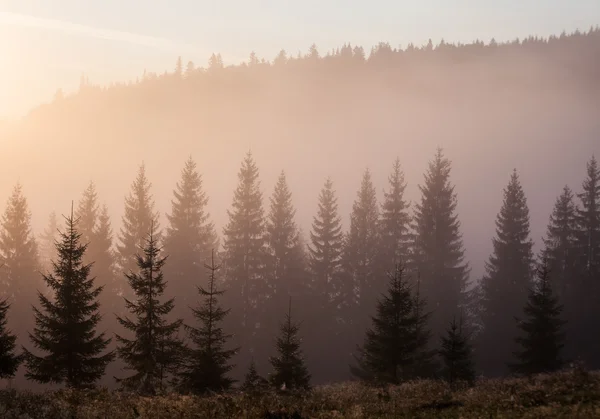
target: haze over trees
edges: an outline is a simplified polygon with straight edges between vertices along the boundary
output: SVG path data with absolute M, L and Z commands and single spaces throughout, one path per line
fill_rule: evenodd
M 226 67 L 216 53 L 205 70 L 177 63 L 174 73 L 148 74 L 139 82 L 102 88 L 85 83 L 79 91 L 34 111 L 0 145 L 13 144 L 5 172 L 23 175 L 6 202 L 0 230 L 0 297 L 7 299 L 6 353 L 11 353 L 11 333 L 17 335 L 16 357 L 30 332 L 39 350 L 55 354 L 59 321 L 74 326 L 82 343 L 93 330 L 100 336 L 84 358 L 97 362 L 83 374 L 51 370 L 48 359 L 25 350 L 29 378 L 45 383 L 54 381 L 78 388 L 97 382 L 105 372 L 118 377 L 123 386 L 151 396 L 170 388 L 199 393 L 225 390 L 238 382 L 253 388 L 266 386 L 307 389 L 313 384 L 345 380 L 353 376 L 372 382 L 398 383 L 408 379 L 432 377 L 471 381 L 475 373 L 490 376 L 556 370 L 568 359 L 578 359 L 594 369 L 600 364 L 600 338 L 593 332 L 600 304 L 600 169 L 594 154 L 598 154 L 596 75 L 590 56 L 600 48 L 599 30 L 506 44 L 393 48 L 381 43 L 367 56 L 361 48 L 347 45 L 324 55 L 313 45 L 307 55 L 292 59 L 282 52 L 272 64 L 253 56 L 247 64 Z M 76 317 L 91 317 L 81 326 L 64 313 L 61 297 L 71 282 L 52 280 L 51 269 L 66 278 L 77 277 L 77 296 L 84 300 Z M 57 236 L 54 203 L 80 196 L 76 208 L 77 226 L 70 225 L 68 248 L 65 235 Z M 25 146 L 46 155 L 50 143 L 53 150 L 69 147 L 81 167 L 75 177 L 62 168 L 64 156 L 55 152 L 54 170 L 35 156 L 26 161 Z M 203 267 L 213 252 L 222 269 L 206 278 Z M 119 361 L 107 366 L 112 349 L 106 334 L 117 335 Z M 37 297 L 49 314 L 30 309 Z M 12 376 L 11 354 L 0 366 Z M 535 276 L 535 267 L 543 259 L 548 271 Z M 543 166 L 535 162 L 541 149 L 547 154 Z M 43 190 L 33 185 L 48 171 Z M 293 321 L 287 304 L 294 300 Z M 542 328 L 546 339 L 535 340 Z

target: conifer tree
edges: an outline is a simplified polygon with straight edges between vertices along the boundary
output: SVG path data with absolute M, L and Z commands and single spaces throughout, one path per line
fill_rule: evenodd
M 443 154 L 439 148 L 425 175 L 425 184 L 419 186 L 422 195 L 420 203 L 416 204 L 414 215 L 413 269 L 421 274 L 421 290 L 433 310 L 430 324 L 433 335 L 438 336 L 444 332 L 447 322 L 467 301 L 466 287 L 469 273 L 469 266 L 464 260 L 464 250 L 458 217 L 456 213 L 457 196 L 450 181 L 451 162 Z
M 0 301 L 0 379 L 9 378 L 14 376 L 23 359 L 23 356 L 15 354 L 16 336 L 8 330 L 7 323 L 8 311 L 10 306 L 7 300 L 5 299 Z
M 340 304 L 339 297 L 341 292 L 339 280 L 343 242 L 341 219 L 338 213 L 338 206 L 332 181 L 328 178 L 319 196 L 318 210 L 317 215 L 313 218 L 312 229 L 310 233 L 309 258 L 309 263 L 313 278 L 313 287 L 316 295 L 324 296 L 323 306 L 330 306 L 330 302 L 335 302 L 334 305 Z
M 367 330 L 363 347 L 358 347 L 357 366 L 351 368 L 351 372 L 360 379 L 377 383 L 388 383 L 397 384 L 411 377 L 415 350 L 415 322 L 413 302 L 410 287 L 404 276 L 404 268 L 398 264 L 395 268 L 394 272 L 389 274 L 389 280 L 387 292 L 378 302 L 376 315 L 372 317 L 372 327 Z
M 55 242 L 58 237 L 58 223 L 56 214 L 53 210 L 49 216 L 48 225 L 39 238 L 39 254 L 41 266 L 44 272 L 49 271 L 52 267 L 52 260 L 54 260 L 56 255 L 56 247 Z
M 173 194 L 171 213 L 166 215 L 169 222 L 166 231 L 164 246 L 165 252 L 170 255 L 169 263 L 164 269 L 169 278 L 169 284 L 176 301 L 176 305 L 173 311 L 174 317 L 183 318 L 187 313 L 187 309 L 193 294 L 193 279 L 202 276 L 203 261 L 209 260 L 211 253 L 211 249 L 218 247 L 218 241 L 214 226 L 207 210 L 208 198 L 203 190 L 201 175 L 197 171 L 196 164 L 190 157 L 186 162 L 181 174 L 181 179 L 177 184 Z
M 582 204 L 577 211 L 578 233 L 578 242 L 580 249 L 582 258 L 581 263 L 584 273 L 596 283 L 600 282 L 600 168 L 596 159 L 593 155 L 587 166 L 587 177 L 583 183 L 583 191 L 577 195 Z
M 299 328 L 298 324 L 292 322 L 291 309 L 291 298 L 290 296 L 288 312 L 285 320 L 282 324 L 280 330 L 280 335 L 276 341 L 277 356 L 271 357 L 270 361 L 274 371 L 270 377 L 270 382 L 275 388 L 280 389 L 285 385 L 286 390 L 310 389 L 310 375 L 304 363 L 300 346 L 301 341 L 298 336 Z
M 126 274 L 127 279 L 132 289 L 136 299 L 132 300 L 125 298 L 125 306 L 134 318 L 116 316 L 119 323 L 126 329 L 134 334 L 133 339 L 128 339 L 120 335 L 116 335 L 118 346 L 118 353 L 120 357 L 127 365 L 127 370 L 134 371 L 133 375 L 123 379 L 116 378 L 124 388 L 135 390 L 143 394 L 153 395 L 165 388 L 165 381 L 169 373 L 173 373 L 180 365 L 183 352 L 182 342 L 175 336 L 183 321 L 167 322 L 166 318 L 173 308 L 174 300 L 170 299 L 164 302 L 160 301 L 166 287 L 166 283 L 162 271 L 167 258 L 160 256 L 161 250 L 153 233 L 154 229 L 151 224 L 142 255 L 135 255 L 139 272 Z
M 485 267 L 485 274 L 481 281 L 483 297 L 483 309 L 482 318 L 484 329 L 479 336 L 478 353 L 481 358 L 481 366 L 488 375 L 503 375 L 506 371 L 505 367 L 511 360 L 514 349 L 513 344 L 517 331 L 513 318 L 520 314 L 527 298 L 527 291 L 530 287 L 533 270 L 532 240 L 530 239 L 529 212 L 525 195 L 515 169 L 511 176 L 510 181 L 504 191 L 504 198 L 502 207 L 496 221 L 496 236 L 493 240 L 493 252 Z
M 143 163 L 139 169 L 138 174 L 132 185 L 130 194 L 125 199 L 125 214 L 122 220 L 123 225 L 120 231 L 119 240 L 117 247 L 119 268 L 123 273 L 128 274 L 136 269 L 134 256 L 137 254 L 138 250 L 144 246 L 148 232 L 152 229 L 151 233 L 157 241 L 159 238 L 158 212 L 154 212 L 154 202 L 150 192 L 151 184 L 146 176 L 145 166 Z M 122 292 L 128 291 L 127 287 L 123 286 Z
M 343 283 L 350 289 L 343 293 L 351 299 L 354 312 L 351 317 L 356 327 L 355 331 L 362 335 L 364 326 L 361 321 L 365 313 L 371 312 L 371 307 L 375 304 L 377 296 L 383 291 L 384 287 L 380 288 L 376 283 L 376 260 L 378 240 L 378 207 L 375 188 L 372 182 L 370 173 L 367 169 L 363 176 L 360 189 L 355 200 L 350 218 L 350 230 L 346 237 L 343 253 L 343 264 L 344 276 Z
M 409 204 L 405 201 L 404 194 L 406 186 L 399 159 L 395 159 L 392 173 L 388 179 L 389 183 L 389 188 L 387 192 L 384 192 L 384 201 L 381 206 L 381 214 L 379 226 L 379 234 L 378 259 L 379 270 L 378 275 L 384 277 L 385 272 L 389 271 L 392 267 L 399 263 L 406 263 L 409 259 L 409 254 L 411 237 L 410 232 L 410 216 L 408 212 Z M 386 265 L 390 265 L 389 267 L 385 268 Z
M 87 244 L 89 248 L 94 241 L 94 230 L 95 230 L 98 218 L 99 207 L 97 201 L 97 194 L 94 182 L 91 181 L 83 193 L 82 197 L 79 202 L 75 213 L 75 217 L 78 221 L 78 230 L 81 235 L 81 239 L 82 243 Z
M 268 381 L 263 377 L 258 374 L 254 360 L 252 359 L 248 370 L 245 376 L 244 381 L 242 385 L 242 390 L 247 393 L 254 394 L 259 393 L 267 389 L 268 385 Z
M 113 234 L 107 206 L 103 205 L 100 211 L 90 246 L 93 251 L 94 263 L 92 270 L 104 287 L 103 295 L 100 300 L 105 302 L 100 305 L 106 310 L 113 309 L 117 306 L 116 302 L 119 291 L 117 287 L 115 275 L 115 255 L 112 248 L 113 240 Z
M 561 318 L 562 307 L 553 293 L 548 269 L 545 260 L 537 270 L 537 282 L 531 291 L 523 311 L 527 319 L 517 321 L 522 334 L 515 339 L 521 348 L 515 353 L 518 362 L 510 365 L 511 369 L 517 373 L 526 375 L 552 372 L 559 369 L 564 365 L 561 356 L 561 352 L 564 345 L 564 335 L 562 328 L 564 322 Z
M 256 331 L 254 326 L 260 321 L 260 313 L 266 293 L 265 274 L 265 262 L 266 254 L 264 209 L 263 211 L 258 169 L 250 152 L 243 161 L 238 176 L 239 182 L 234 194 L 232 205 L 232 209 L 228 211 L 229 220 L 224 230 L 224 246 L 223 261 L 226 279 L 230 292 L 226 295 L 227 305 L 236 308 L 232 313 L 232 319 L 235 324 L 232 330 L 233 334 L 240 336 L 236 344 L 242 347 L 244 358 L 240 359 L 240 363 L 248 362 L 255 344 L 254 335 Z
M 220 324 L 230 310 L 223 309 L 219 304 L 217 298 L 225 293 L 217 288 L 216 279 L 216 272 L 220 269 L 220 265 L 216 265 L 213 253 L 210 264 L 205 264 L 206 269 L 210 272 L 209 276 L 208 287 L 198 286 L 198 290 L 205 302 L 197 308 L 192 310 L 195 318 L 200 323 L 198 327 L 189 326 L 185 327 L 189 334 L 194 347 L 189 350 L 190 355 L 185 370 L 182 374 L 182 388 L 197 394 L 204 394 L 210 391 L 216 392 L 229 390 L 234 380 L 227 376 L 233 367 L 229 363 L 230 359 L 235 353 L 237 349 L 226 349 L 225 346 L 232 335 L 225 334 Z
M 26 199 L 23 193 L 21 185 L 17 184 L 8 200 L 7 206 L 2 218 L 0 228 L 0 255 L 3 264 L 2 271 L 2 285 L 9 302 L 13 308 L 9 322 L 10 328 L 16 332 L 19 344 L 25 343 L 25 330 L 30 330 L 33 324 L 30 307 L 36 301 L 36 290 L 43 289 L 44 284 L 39 278 L 39 264 L 37 244 L 31 230 L 31 216 Z
M 472 348 L 468 336 L 462 327 L 462 320 L 457 323 L 455 317 L 450 325 L 446 335 L 441 337 L 441 346 L 440 355 L 443 361 L 442 377 L 451 384 L 453 384 L 458 381 L 465 381 L 471 384 L 475 379 L 475 374 Z
M 53 274 L 43 275 L 44 280 L 54 293 L 52 300 L 38 292 L 41 309 L 34 307 L 36 326 L 30 338 L 36 348 L 47 354 L 38 356 L 24 348 L 24 354 L 27 366 L 27 378 L 43 383 L 63 383 L 72 388 L 83 388 L 89 386 L 102 377 L 107 365 L 114 357 L 112 351 L 101 355 L 111 340 L 95 330 L 100 320 L 98 297 L 102 291 L 102 287 L 95 286 L 93 277 L 90 277 L 91 264 L 82 264 L 87 245 L 80 243 L 81 236 L 76 227 L 77 220 L 73 219 L 73 210 L 70 216 L 66 218 L 66 231 L 61 234 L 61 240 L 57 244 L 58 260 L 53 263 Z
M 577 258 L 576 238 L 577 230 L 576 207 L 573 199 L 573 195 L 569 187 L 565 186 L 562 193 L 557 199 L 548 224 L 546 237 L 543 239 L 544 247 L 541 257 L 547 261 L 550 274 L 550 279 L 555 295 L 565 297 L 568 291 L 567 288 L 572 288 L 575 279 Z

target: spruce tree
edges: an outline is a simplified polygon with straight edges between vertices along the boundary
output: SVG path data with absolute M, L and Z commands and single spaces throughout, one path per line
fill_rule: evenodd
M 252 359 L 248 370 L 245 376 L 244 381 L 241 388 L 245 392 L 251 394 L 255 394 L 260 393 L 266 390 L 268 386 L 268 381 L 263 377 L 258 374 L 254 360 Z
M 409 204 L 405 200 L 404 196 L 406 185 L 404 178 L 404 174 L 401 168 L 400 160 L 396 159 L 393 166 L 393 170 L 388 179 L 389 183 L 389 187 L 388 191 L 384 192 L 384 199 L 380 211 L 378 257 L 379 270 L 378 275 L 385 278 L 385 273 L 394 267 L 397 263 L 406 263 L 409 259 L 410 244 L 411 244 Z
M 196 163 L 190 158 L 186 161 L 181 174 L 181 179 L 176 186 L 171 203 L 171 213 L 166 215 L 169 223 L 166 229 L 164 245 L 165 252 L 170 255 L 169 263 L 164 269 L 169 278 L 169 285 L 175 298 L 176 304 L 172 316 L 184 318 L 193 295 L 193 279 L 203 276 L 203 261 L 210 259 L 211 249 L 218 247 L 218 241 L 214 226 L 207 210 L 208 198 L 203 190 L 202 176 L 197 171 Z
M 8 311 L 10 307 L 9 302 L 5 299 L 0 301 L 0 379 L 10 378 L 14 376 L 23 359 L 23 356 L 15 354 L 16 340 L 16 336 L 8 330 L 7 323 Z
M 189 358 L 185 370 L 182 374 L 182 387 L 186 390 L 196 394 L 204 394 L 211 391 L 216 392 L 229 390 L 234 380 L 227 376 L 233 366 L 228 362 L 238 349 L 226 349 L 225 347 L 231 335 L 225 334 L 220 324 L 230 310 L 223 309 L 219 304 L 217 298 L 225 293 L 217 288 L 216 272 L 220 269 L 220 265 L 215 265 L 213 253 L 210 264 L 205 264 L 205 268 L 210 271 L 207 289 L 198 285 L 198 291 L 204 299 L 204 303 L 197 308 L 192 310 L 195 318 L 200 325 L 196 327 L 185 325 L 194 347 L 189 350 Z
M 224 230 L 224 245 L 223 262 L 226 280 L 230 291 L 226 297 L 228 307 L 235 307 L 230 320 L 235 324 L 230 330 L 238 337 L 237 345 L 242 347 L 243 353 L 239 362 L 244 363 L 248 362 L 255 345 L 256 324 L 260 322 L 260 310 L 263 306 L 266 294 L 265 271 L 266 246 L 265 239 L 265 224 L 258 170 L 250 151 L 243 161 L 238 176 L 239 183 L 234 193 L 232 209 L 228 211 L 229 220 Z
M 284 385 L 286 390 L 310 389 L 310 375 L 304 363 L 300 346 L 301 341 L 298 336 L 299 328 L 298 324 L 292 322 L 291 309 L 291 296 L 289 302 L 289 306 L 285 321 L 281 324 L 280 335 L 276 341 L 277 356 L 271 357 L 270 361 L 274 371 L 270 377 L 271 384 L 277 389 L 282 389 Z
M 576 290 L 573 297 L 577 305 L 578 309 L 569 327 L 573 334 L 569 336 L 569 340 L 578 349 L 578 354 L 587 365 L 587 367 L 595 369 L 600 367 L 600 338 L 589 331 L 596 327 L 598 317 L 600 313 L 600 168 L 596 159 L 593 155 L 587 165 L 587 176 L 583 183 L 581 192 L 577 195 L 580 202 L 576 213 L 577 226 L 576 239 L 577 249 Z
M 503 204 L 496 221 L 496 236 L 493 240 L 493 252 L 485 266 L 485 274 L 481 281 L 483 304 L 482 318 L 484 329 L 479 336 L 478 351 L 482 368 L 488 376 L 503 375 L 506 371 L 505 367 L 511 360 L 514 349 L 513 343 L 517 332 L 513 319 L 520 314 L 527 298 L 527 291 L 531 285 L 533 266 L 532 240 L 530 239 L 529 212 L 525 195 L 515 169 L 512 174 L 508 185 L 505 189 Z
M 23 193 L 21 185 L 17 184 L 8 200 L 7 206 L 1 221 L 0 238 L 0 256 L 4 265 L 1 270 L 3 287 L 6 297 L 13 308 L 9 323 L 10 327 L 18 336 L 18 344 L 24 344 L 26 339 L 25 331 L 33 328 L 33 319 L 30 308 L 36 299 L 36 290 L 41 290 L 45 286 L 39 278 L 39 264 L 37 244 L 31 230 L 31 216 L 26 199 Z
M 175 372 L 180 365 L 183 352 L 182 342 L 175 336 L 182 323 L 181 319 L 170 323 L 166 320 L 174 305 L 174 298 L 161 302 L 166 285 L 162 270 L 167 257 L 161 257 L 157 239 L 153 233 L 154 227 L 150 225 L 142 255 L 136 254 L 138 272 L 125 274 L 136 300 L 125 299 L 126 308 L 135 318 L 117 316 L 118 322 L 126 329 L 134 334 L 133 339 L 128 339 L 120 335 L 116 335 L 119 356 L 127 365 L 126 369 L 134 372 L 132 376 L 117 380 L 125 388 L 137 391 L 143 394 L 153 395 L 165 388 L 165 382 L 168 374 Z
M 364 346 L 358 347 L 357 366 L 351 368 L 351 372 L 360 379 L 376 383 L 386 383 L 397 384 L 413 376 L 413 363 L 415 352 L 415 312 L 410 287 L 404 275 L 404 269 L 399 263 L 393 272 L 389 274 L 388 292 L 378 301 L 376 315 L 372 317 L 372 327 L 366 331 Z
M 94 182 L 92 180 L 85 189 L 75 212 L 75 217 L 78 221 L 78 230 L 81 235 L 81 242 L 88 245 L 88 249 L 94 241 L 94 230 L 95 230 L 98 218 L 99 208 L 97 201 L 97 194 Z
M 270 210 L 266 220 L 266 235 L 267 247 L 266 274 L 268 298 L 265 304 L 265 311 L 264 316 L 266 332 L 262 341 L 260 350 L 267 352 L 271 345 L 272 335 L 278 330 L 278 313 L 284 312 L 288 295 L 299 296 L 300 305 L 304 302 L 307 296 L 308 282 L 306 278 L 305 256 L 300 234 L 294 219 L 295 215 L 295 210 L 292 203 L 292 195 L 288 187 L 284 172 L 281 172 L 270 200 Z
M 155 239 L 159 238 L 158 212 L 154 212 L 154 203 L 153 198 L 150 192 L 151 184 L 146 176 L 145 164 L 142 164 L 139 169 L 138 174 L 132 185 L 130 194 L 125 199 L 125 213 L 122 220 L 122 225 L 119 236 L 119 242 L 117 246 L 119 270 L 125 274 L 135 271 L 136 266 L 134 257 L 140 248 L 144 246 L 148 232 L 152 229 L 151 233 Z M 127 286 L 122 286 L 122 292 L 128 292 Z
M 101 297 L 101 305 L 104 311 L 115 311 L 119 305 L 117 304 L 118 296 L 120 291 L 117 286 L 115 270 L 115 255 L 112 248 L 113 240 L 113 234 L 107 206 L 103 205 L 99 213 L 98 220 L 93 231 L 92 240 L 89 247 L 93 250 L 94 264 L 92 267 L 92 271 L 104 287 L 104 291 Z
M 425 184 L 419 186 L 422 196 L 414 211 L 414 235 L 412 267 L 421 274 L 421 290 L 433 310 L 431 320 L 432 335 L 439 336 L 444 332 L 449 318 L 467 303 L 466 287 L 469 273 L 469 266 L 464 260 L 464 250 L 458 217 L 456 213 L 457 196 L 450 181 L 451 162 L 443 154 L 439 148 L 425 175 Z
M 341 219 L 338 213 L 338 207 L 337 200 L 331 179 L 327 179 L 321 191 L 318 200 L 318 211 L 313 220 L 308 247 L 308 260 L 310 276 L 310 294 L 313 300 L 309 302 L 310 311 L 305 314 L 313 326 L 305 331 L 306 353 L 309 364 L 315 373 L 315 380 L 319 381 L 334 376 L 338 379 L 346 379 L 347 370 L 338 368 L 340 356 L 344 356 L 347 350 L 352 344 L 351 340 L 347 341 L 345 330 L 340 324 L 341 310 L 346 304 L 342 295 L 343 290 L 341 282 L 341 258 L 343 246 L 343 239 Z M 333 344 L 323 347 L 322 341 L 329 341 Z
M 443 362 L 442 375 L 446 381 L 450 383 L 451 385 L 458 381 L 465 381 L 469 383 L 473 383 L 475 379 L 475 374 L 472 348 L 469 339 L 462 326 L 462 320 L 457 323 L 454 317 L 446 335 L 441 337 L 441 349 L 439 352 Z
M 383 291 L 385 287 L 379 287 L 376 281 L 376 260 L 378 240 L 378 207 L 375 188 L 372 182 L 370 173 L 367 169 L 363 176 L 360 188 L 353 206 L 350 218 L 350 229 L 345 239 L 343 254 L 343 282 L 348 287 L 348 291 L 344 293 L 351 299 L 353 312 L 350 317 L 355 325 L 355 333 L 362 335 L 367 325 L 361 321 L 365 313 L 370 313 L 378 295 Z
M 66 231 L 61 234 L 61 239 L 57 246 L 58 260 L 53 263 L 53 274 L 43 275 L 43 279 L 54 293 L 52 300 L 38 292 L 41 309 L 34 307 L 36 326 L 30 337 L 35 347 L 47 354 L 38 356 L 24 348 L 24 354 L 27 366 L 27 378 L 43 383 L 63 383 L 72 388 L 87 388 L 103 376 L 107 364 L 115 357 L 112 351 L 101 355 L 111 340 L 95 330 L 100 320 L 98 297 L 102 291 L 102 287 L 95 286 L 94 278 L 90 276 L 91 264 L 82 264 L 87 245 L 80 243 L 81 236 L 77 229 L 72 210 L 70 217 L 66 217 Z
M 39 254 L 41 266 L 44 272 L 48 271 L 52 269 L 52 260 L 54 260 L 56 255 L 56 247 L 55 242 L 58 237 L 58 223 L 56 214 L 53 210 L 49 216 L 47 227 L 39 237 Z
M 546 262 L 544 261 L 537 270 L 537 282 L 531 291 L 523 311 L 527 319 L 517 321 L 522 334 L 515 339 L 521 348 L 515 354 L 517 362 L 509 366 L 515 373 L 527 375 L 552 372 L 560 369 L 564 365 L 561 356 L 561 352 L 564 345 L 564 335 L 562 328 L 564 322 L 561 318 L 562 307 L 553 292 Z

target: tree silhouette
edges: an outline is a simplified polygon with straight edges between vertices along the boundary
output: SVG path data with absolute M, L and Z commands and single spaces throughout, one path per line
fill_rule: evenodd
M 23 360 L 23 356 L 15 354 L 16 340 L 16 336 L 9 331 L 7 325 L 7 321 L 8 311 L 10 307 L 6 299 L 0 301 L 0 379 L 9 378 L 14 376 L 19 366 Z

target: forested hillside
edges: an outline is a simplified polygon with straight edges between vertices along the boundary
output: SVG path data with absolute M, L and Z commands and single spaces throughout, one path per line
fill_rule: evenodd
M 567 356 L 581 357 L 591 366 L 597 366 L 598 339 L 586 336 L 596 315 L 600 216 L 600 171 L 593 155 L 600 156 L 600 29 L 543 39 L 531 38 L 506 44 L 430 45 L 395 49 L 384 43 L 367 53 L 360 47 L 346 45 L 331 53 L 319 52 L 316 46 L 297 58 L 282 51 L 271 63 L 251 55 L 247 63 L 228 67 L 214 54 L 205 69 L 180 60 L 165 74 L 144 74 L 137 80 L 113 86 L 96 86 L 83 77 L 79 92 L 64 95 L 60 90 L 52 102 L 34 109 L 18 123 L 0 126 L 3 177 L 0 181 L 0 195 L 7 203 L 0 240 L 8 298 L 35 303 L 32 289 L 46 290 L 37 271 L 49 270 L 56 224 L 64 231 L 63 219 L 47 224 L 50 213 L 68 214 L 73 200 L 82 244 L 89 243 L 83 262 L 96 262 L 91 271 L 105 287 L 99 310 L 111 313 L 98 324 L 108 332 L 137 331 L 123 316 L 135 306 L 121 301 L 146 283 L 164 293 L 164 325 L 159 333 L 174 341 L 180 318 L 187 325 L 211 316 L 190 311 L 203 296 L 221 295 L 211 288 L 196 296 L 195 286 L 209 283 L 198 259 L 208 260 L 214 247 L 227 290 L 222 299 L 224 309 L 232 309 L 230 316 L 222 315 L 225 333 L 234 334 L 236 379 L 256 360 L 260 374 L 265 374 L 277 335 L 296 339 L 293 320 L 301 322 L 308 367 L 316 383 L 349 378 L 351 365 L 370 344 L 357 351 L 381 293 L 387 289 L 411 309 L 406 314 L 424 334 L 409 335 L 418 343 L 409 356 L 421 356 L 438 345 L 452 319 L 464 315 L 466 329 L 473 332 L 478 373 L 506 375 L 518 328 L 513 318 L 523 314 L 524 305 L 543 297 L 545 311 L 554 313 L 554 300 L 542 290 L 530 290 L 534 275 L 556 293 L 570 320 Z M 19 344 L 28 344 L 24 330 L 32 331 L 29 303 L 13 305 Z M 131 336 L 120 339 L 119 361 L 134 365 L 139 355 L 127 343 Z M 432 376 L 437 367 L 422 358 L 405 377 Z M 386 274 L 399 262 L 407 263 L 407 292 L 400 271 L 387 288 Z M 537 269 L 538 255 L 546 255 L 554 270 L 549 278 Z M 133 252 L 146 244 L 144 258 L 133 259 Z M 120 363 L 108 366 L 109 375 L 118 375 Z M 291 293 L 296 300 L 293 311 L 286 298 Z M 152 278 L 164 265 L 164 278 Z M 156 256 L 163 245 L 166 262 Z M 35 358 L 28 358 L 29 369 L 36 367 Z M 115 350 L 114 340 L 104 346 Z M 597 282 L 576 282 L 585 277 Z

